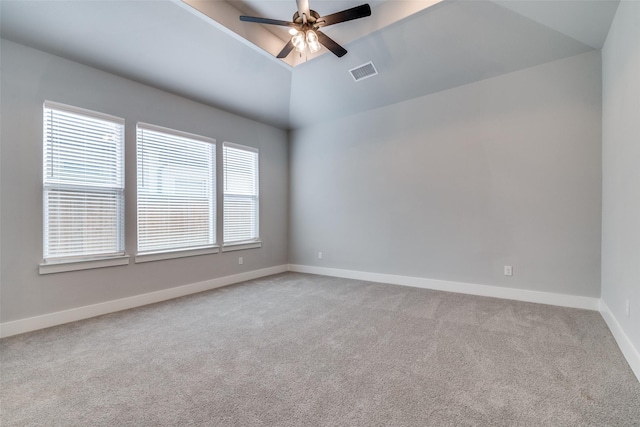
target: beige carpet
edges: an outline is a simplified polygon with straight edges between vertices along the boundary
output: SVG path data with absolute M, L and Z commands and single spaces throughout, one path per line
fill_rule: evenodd
M 594 312 L 311 275 L 286 273 L 150 306 L 0 340 L 2 426 L 364 426 L 640 426 L 640 387 L 598 312 Z

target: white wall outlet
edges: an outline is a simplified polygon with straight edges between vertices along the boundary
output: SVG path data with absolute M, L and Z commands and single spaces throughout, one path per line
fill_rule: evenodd
M 243 257 L 239 257 L 238 262 L 239 265 L 242 265 L 243 263 Z
M 628 299 L 626 299 L 625 310 L 626 316 L 629 317 L 630 315 L 630 300 Z
M 512 276 L 513 274 L 513 267 L 511 266 L 504 266 L 504 275 L 507 276 Z
M 318 259 L 323 259 L 323 253 L 324 252 L 320 251 L 318 253 Z

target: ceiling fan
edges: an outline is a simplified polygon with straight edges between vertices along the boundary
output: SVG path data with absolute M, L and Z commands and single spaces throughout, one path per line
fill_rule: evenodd
M 314 53 L 320 50 L 320 45 L 324 46 L 337 56 L 342 58 L 348 51 L 321 31 L 319 29 L 330 25 L 361 18 L 366 17 L 371 15 L 371 9 L 369 4 L 365 4 L 325 16 L 321 17 L 316 11 L 309 9 L 309 0 L 296 0 L 298 10 L 293 15 L 292 22 L 258 17 L 244 16 L 240 16 L 241 21 L 290 27 L 289 33 L 293 36 L 276 57 L 281 59 L 286 57 L 295 48 L 298 52 L 302 53 L 308 48 L 310 52 Z

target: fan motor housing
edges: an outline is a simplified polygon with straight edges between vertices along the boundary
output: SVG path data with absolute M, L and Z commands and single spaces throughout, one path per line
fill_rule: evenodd
M 316 11 L 312 10 L 310 10 L 310 15 L 307 19 L 307 23 L 309 26 L 313 26 L 313 25 L 320 17 L 320 16 Z M 296 11 L 293 16 L 292 21 L 293 22 L 299 25 L 303 25 L 304 24 L 303 19 L 300 15 L 298 11 Z

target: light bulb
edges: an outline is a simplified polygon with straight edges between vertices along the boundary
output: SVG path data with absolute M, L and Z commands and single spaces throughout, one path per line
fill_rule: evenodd
M 291 41 L 294 46 L 298 52 L 304 52 L 305 48 L 306 48 L 305 39 L 305 35 L 302 31 L 297 31 L 295 35 L 294 34 L 291 40 Z
M 298 32 L 298 30 L 294 28 L 290 28 L 288 32 L 289 32 L 290 36 L 291 34 L 292 36 L 297 34 Z
M 310 30 L 306 32 L 306 41 L 309 47 L 310 53 L 314 53 L 320 50 L 321 47 L 316 33 L 314 31 Z

